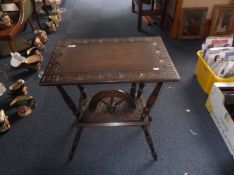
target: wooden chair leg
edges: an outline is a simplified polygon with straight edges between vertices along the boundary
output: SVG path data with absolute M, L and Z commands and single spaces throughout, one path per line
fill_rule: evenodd
M 132 12 L 135 13 L 136 13 L 135 6 L 135 1 L 137 0 L 132 0 Z
M 15 49 L 13 41 L 9 41 L 9 46 L 12 52 L 16 52 L 16 49 Z
M 139 31 L 141 31 L 142 17 L 142 0 L 139 0 L 138 9 L 138 27 L 137 27 Z
M 151 0 L 151 11 L 155 10 L 154 9 L 155 4 L 154 6 L 155 3 L 155 0 Z

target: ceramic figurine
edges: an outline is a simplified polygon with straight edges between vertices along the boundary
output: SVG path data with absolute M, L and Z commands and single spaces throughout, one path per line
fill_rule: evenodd
M 48 37 L 45 31 L 43 30 L 36 30 L 33 32 L 37 35 L 35 36 L 38 37 L 43 45 L 46 43 L 47 43 L 48 39 Z
M 42 50 L 44 47 L 44 45 L 39 37 L 35 37 L 35 40 L 34 38 L 33 43 L 34 47 L 35 47 L 40 50 Z
M 45 26 L 46 24 L 45 28 L 47 29 L 48 33 L 51 33 L 56 32 L 57 29 L 55 23 L 52 21 L 47 21 L 49 22 L 45 22 Z
M 33 47 L 31 48 L 26 51 L 28 56 L 34 55 L 38 55 L 42 57 L 41 51 L 35 47 Z
M 31 114 L 32 112 L 33 107 L 34 109 L 35 104 L 35 100 L 32 96 L 26 95 L 21 95 L 23 96 L 18 96 L 12 100 L 12 103 L 11 101 L 10 106 L 12 106 L 16 108 L 19 116 L 21 117 L 25 117 Z
M 25 63 L 24 63 L 26 67 L 32 70 L 36 71 L 40 70 L 41 63 L 43 59 L 42 56 L 34 54 L 35 55 L 32 55 L 26 58 L 26 59 Z
M 15 67 L 19 67 L 22 64 L 26 67 L 30 69 L 31 70 L 36 70 L 36 71 L 40 69 L 41 63 L 43 59 L 43 58 L 40 51 L 35 47 L 28 49 L 27 51 L 27 55 L 30 55 L 26 58 L 21 56 L 18 52 L 14 53 L 11 53 L 12 57 L 10 62 L 11 66 Z
M 0 82 L 0 96 L 2 96 L 5 92 L 6 91 L 5 84 Z
M 49 18 L 49 20 L 53 21 L 57 29 L 59 26 L 59 20 L 57 16 L 58 15 L 50 15 Z
M 14 98 L 21 95 L 28 95 L 28 89 L 26 85 L 25 87 L 25 81 L 22 79 L 17 80 L 15 83 L 14 83 L 11 85 L 10 85 L 9 89 L 11 93 L 11 96 Z
M 8 27 L 8 28 L 12 26 L 12 21 L 8 14 L 6 13 L 0 12 L 0 25 L 1 23 L 4 27 Z
M 52 13 L 57 16 L 57 21 L 60 23 L 62 19 L 61 13 L 62 13 L 60 9 L 61 8 L 56 8 L 56 10 Z
M 10 122 L 9 124 L 8 116 L 6 116 L 4 110 L 1 109 L 0 112 L 0 130 L 1 134 L 3 132 L 5 132 L 10 129 Z

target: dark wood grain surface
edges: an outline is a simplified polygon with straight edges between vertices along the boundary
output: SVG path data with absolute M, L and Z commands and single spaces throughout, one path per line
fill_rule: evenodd
M 41 85 L 89 84 L 102 83 L 140 82 L 149 82 L 172 81 L 179 81 L 179 76 L 172 62 L 160 37 L 135 37 L 133 38 L 114 38 L 92 39 L 85 39 L 62 41 L 58 42 L 50 61 L 41 80 Z

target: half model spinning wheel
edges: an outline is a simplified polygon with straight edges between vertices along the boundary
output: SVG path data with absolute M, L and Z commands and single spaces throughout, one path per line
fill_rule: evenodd
M 94 95 L 89 104 L 89 110 L 90 112 L 94 112 L 96 110 L 98 105 L 104 105 L 108 112 L 113 113 L 120 110 L 122 105 L 125 103 L 130 109 L 136 108 L 136 106 L 133 98 L 126 92 L 119 90 L 107 90 L 99 92 L 95 95 Z

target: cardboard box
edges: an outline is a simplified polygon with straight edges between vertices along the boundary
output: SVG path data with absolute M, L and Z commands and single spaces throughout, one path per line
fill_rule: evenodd
M 225 106 L 225 97 L 223 92 L 232 91 L 234 91 L 234 82 L 230 83 L 214 83 L 206 103 L 206 106 L 211 115 L 211 116 L 215 123 L 227 146 L 230 152 L 233 156 L 234 158 L 234 122 Z

